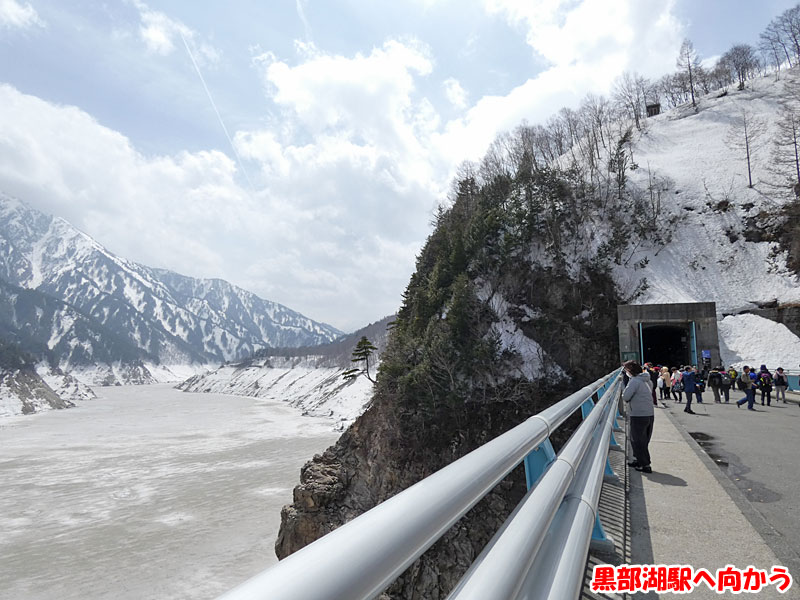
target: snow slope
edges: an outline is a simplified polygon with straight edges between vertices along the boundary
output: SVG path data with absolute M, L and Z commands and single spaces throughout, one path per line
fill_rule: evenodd
M 342 376 L 345 371 L 355 366 L 351 360 L 353 350 L 362 336 L 367 338 L 377 347 L 369 368 L 370 375 L 374 378 L 377 372 L 381 353 L 385 350 L 388 340 L 388 329 L 395 316 L 388 316 L 334 342 L 317 347 L 276 350 L 265 350 L 254 357 L 236 364 L 227 364 L 214 371 L 192 377 L 175 387 L 188 392 L 208 392 L 249 396 L 282 401 L 298 408 L 305 414 L 333 418 L 335 429 L 342 430 L 355 420 L 368 406 L 374 386 L 363 374 L 346 382 Z
M 341 377 L 345 369 L 334 367 L 318 367 L 313 357 L 299 358 L 271 358 L 250 361 L 245 365 L 226 365 L 209 374 L 191 378 L 176 387 L 186 392 L 200 392 L 249 396 L 282 401 L 300 409 L 306 415 L 331 418 L 335 423 L 334 428 L 342 431 L 361 414 L 371 399 L 373 384 L 363 376 L 347 382 Z
M 679 107 L 646 121 L 646 126 L 632 145 L 632 156 L 638 168 L 630 174 L 632 183 L 645 191 L 652 177 L 660 181 L 661 212 L 657 226 L 670 228 L 674 237 L 665 247 L 642 246 L 614 274 L 622 290 L 645 276 L 649 287 L 634 303 L 715 302 L 721 323 L 719 328 L 723 359 L 728 363 L 800 364 L 800 340 L 785 327 L 763 318 L 742 313 L 768 303 L 788 304 L 800 301 L 798 277 L 787 268 L 786 257 L 776 242 L 753 241 L 772 215 L 777 215 L 783 205 L 794 198 L 790 188 L 773 172 L 770 141 L 774 136 L 786 85 L 800 76 L 795 70 L 790 74 L 782 73 L 780 82 L 773 77 L 751 80 L 743 92 L 730 88 L 724 97 L 718 91 L 700 99 L 696 113 L 691 106 Z M 741 137 L 739 122 L 743 110 L 764 121 L 766 130 L 752 153 L 753 188 L 748 188 L 746 154 L 729 141 Z M 643 259 L 648 263 L 641 269 L 634 265 Z

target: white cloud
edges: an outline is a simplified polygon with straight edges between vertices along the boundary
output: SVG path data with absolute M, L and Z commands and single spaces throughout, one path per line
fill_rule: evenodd
M 457 108 L 465 108 L 467 104 L 467 93 L 456 78 L 449 78 L 443 82 L 443 86 L 445 89 L 445 94 L 450 103 Z
M 303 24 L 306 40 L 309 43 L 313 36 L 312 30 L 305 14 L 305 0 L 296 0 L 296 9 L 298 16 Z
M 199 63 L 205 65 L 214 65 L 218 63 L 220 58 L 219 51 L 212 45 L 204 41 L 200 41 L 197 33 L 180 21 L 173 19 L 161 12 L 150 9 L 148 5 L 140 0 L 130 0 L 140 13 L 141 23 L 139 31 L 140 36 L 149 52 L 165 56 L 171 54 L 177 46 L 183 46 L 184 42 L 191 45 L 192 51 Z
M 502 14 L 511 24 L 523 27 L 526 31 L 526 40 L 536 53 L 547 61 L 552 68 L 563 68 L 579 64 L 605 66 L 604 73 L 612 78 L 625 70 L 635 70 L 646 76 L 663 73 L 674 68 L 675 58 L 683 37 L 683 27 L 674 15 L 675 0 L 585 0 L 578 2 L 571 0 L 542 0 L 535 2 L 524 0 L 484 0 L 484 5 L 489 14 Z M 616 63 L 605 60 L 609 56 L 617 56 Z
M 307 45 L 303 46 L 300 64 L 292 66 L 269 53 L 259 55 L 255 60 L 263 75 L 269 96 L 282 112 L 274 127 L 258 131 L 239 132 L 235 140 L 242 156 L 260 161 L 269 190 L 303 198 L 291 190 L 304 190 L 312 180 L 316 189 L 352 187 L 350 203 L 379 201 L 363 198 L 365 191 L 376 185 L 374 192 L 387 210 L 400 199 L 390 200 L 388 194 L 405 195 L 424 190 L 424 200 L 409 196 L 408 201 L 422 205 L 431 204 L 431 192 L 438 184 L 434 165 L 430 164 L 430 138 L 439 125 L 439 118 L 429 101 L 416 94 L 415 78 L 428 76 L 433 66 L 426 49 L 417 43 L 391 41 L 367 55 L 358 54 L 351 58 L 323 53 Z M 381 223 L 370 221 L 370 225 L 379 227 Z M 317 202 L 310 193 L 309 202 Z
M 483 0 L 488 14 L 502 16 L 513 26 L 523 29 L 528 43 L 537 55 L 548 64 L 543 70 L 502 96 L 483 96 L 461 117 L 448 122 L 443 132 L 435 136 L 434 142 L 442 155 L 459 154 L 462 159 L 478 160 L 498 131 L 509 130 L 524 120 L 534 123 L 542 122 L 565 106 L 576 106 L 585 93 L 608 94 L 616 78 L 627 70 L 654 77 L 674 70 L 675 59 L 683 37 L 683 28 L 674 15 L 674 0 L 585 0 L 578 2 L 571 0 Z
M 24 29 L 34 26 L 44 26 L 44 22 L 40 18 L 37 12 L 29 3 L 21 4 L 16 0 L 0 0 L 0 27 L 11 28 L 20 28 Z
M 181 153 L 172 157 L 145 157 L 134 149 L 127 138 L 99 124 L 87 114 L 73 107 L 57 106 L 20 92 L 8 85 L 0 85 L 0 104 L 5 108 L 0 113 L 0 188 L 45 211 L 64 217 L 78 227 L 92 234 L 118 254 L 156 266 L 165 266 L 166 259 L 178 270 L 210 273 L 224 268 L 222 256 L 211 240 L 237 230 L 249 209 L 247 197 L 234 182 L 235 168 L 233 162 L 221 152 Z

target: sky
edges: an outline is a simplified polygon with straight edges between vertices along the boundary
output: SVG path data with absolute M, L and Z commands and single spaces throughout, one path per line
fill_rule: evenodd
M 0 190 L 46 213 L 62 217 L 122 257 L 196 277 L 220 278 L 348 332 L 396 312 L 439 203 L 445 202 L 459 163 L 479 160 L 495 136 L 524 122 L 540 123 L 564 106 L 576 107 L 587 93 L 608 95 L 617 76 L 629 70 L 654 79 L 673 70 L 682 39 L 689 37 L 702 59 L 718 56 L 735 43 L 753 43 L 771 19 L 796 3 L 783 0 L 367 0 L 231 0 L 227 2 L 116 0 L 0 0 Z

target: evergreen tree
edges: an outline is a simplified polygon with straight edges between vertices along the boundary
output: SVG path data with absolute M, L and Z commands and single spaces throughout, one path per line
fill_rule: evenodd
M 375 381 L 370 374 L 370 359 L 372 355 L 378 349 L 368 339 L 366 336 L 362 336 L 353 351 L 351 357 L 351 362 L 356 363 L 363 363 L 363 367 L 359 368 L 354 368 L 346 370 L 343 374 L 344 378 L 349 381 L 354 379 L 363 373 L 370 382 L 375 383 Z

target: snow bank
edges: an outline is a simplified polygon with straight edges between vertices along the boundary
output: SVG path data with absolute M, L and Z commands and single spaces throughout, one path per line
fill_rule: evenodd
M 728 316 L 718 323 L 721 356 L 725 365 L 733 365 L 739 367 L 746 365 L 758 367 L 765 363 L 771 371 L 780 366 L 787 370 L 796 370 L 800 364 L 800 339 L 784 325 L 756 315 L 742 314 L 743 315 Z
M 213 372 L 193 377 L 176 387 L 188 392 L 206 392 L 250 396 L 281 401 L 300 409 L 306 415 L 333 419 L 335 429 L 342 430 L 351 424 L 367 407 L 373 392 L 373 384 L 363 376 L 347 382 L 342 377 L 343 369 L 338 368 L 305 366 L 303 360 L 293 365 L 291 360 L 278 359 L 275 366 L 272 359 L 253 362 L 247 366 L 225 365 Z M 370 367 L 373 376 L 377 370 Z

